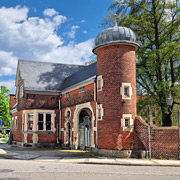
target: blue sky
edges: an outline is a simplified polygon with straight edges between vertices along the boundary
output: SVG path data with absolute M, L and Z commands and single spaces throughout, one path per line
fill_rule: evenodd
M 100 27 L 100 23 L 103 19 L 109 13 L 108 9 L 112 1 L 113 0 L 0 0 L 0 85 L 5 85 L 10 89 L 10 93 L 15 93 L 15 81 L 17 62 L 18 59 L 32 60 L 39 61 L 75 64 L 83 64 L 85 60 L 94 58 L 92 51 L 94 40 L 97 34 L 104 29 Z

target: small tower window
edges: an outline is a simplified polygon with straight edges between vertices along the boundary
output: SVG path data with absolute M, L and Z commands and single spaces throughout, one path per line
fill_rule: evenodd
M 98 109 L 98 119 L 101 119 L 101 109 Z
M 102 75 L 101 75 L 97 77 L 97 91 L 102 91 L 103 83 Z
M 132 90 L 131 83 L 122 83 L 122 86 L 120 88 L 120 94 L 122 95 L 122 99 L 129 99 L 130 101 L 132 94 Z
M 132 131 L 133 129 L 133 122 L 132 115 L 130 114 L 123 114 L 122 117 L 121 122 L 121 126 L 123 129 L 123 131 Z
M 103 115 L 103 111 L 102 104 L 98 104 L 100 105 L 97 105 L 97 118 L 98 120 L 102 120 Z

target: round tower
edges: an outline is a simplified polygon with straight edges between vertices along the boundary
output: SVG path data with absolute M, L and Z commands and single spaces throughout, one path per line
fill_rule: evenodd
M 98 123 L 97 127 L 98 135 L 98 149 L 113 149 L 126 150 L 133 149 L 133 138 L 132 134 L 134 127 L 134 121 L 136 114 L 136 66 L 135 51 L 140 47 L 136 42 L 136 38 L 134 33 L 130 28 L 114 26 L 106 29 L 101 32 L 97 36 L 95 40 L 95 47 L 92 52 L 97 55 L 97 115 Z

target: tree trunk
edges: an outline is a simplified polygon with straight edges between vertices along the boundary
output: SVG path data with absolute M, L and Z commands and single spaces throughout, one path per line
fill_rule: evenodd
M 162 112 L 162 126 L 172 126 L 171 114 L 173 113 L 165 113 L 163 110 Z M 164 114 L 163 115 L 163 113 L 164 113 Z

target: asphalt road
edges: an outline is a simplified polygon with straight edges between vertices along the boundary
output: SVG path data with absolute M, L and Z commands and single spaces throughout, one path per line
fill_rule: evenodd
M 105 165 L 101 165 L 79 164 L 68 164 L 56 162 L 50 162 L 19 160 L 14 160 L 0 159 L 0 180 L 24 180 L 28 179 L 29 180 L 33 179 L 40 180 L 52 180 L 56 179 L 71 180 L 102 180 L 132 180 L 180 180 L 180 167 L 167 167 L 145 166 L 137 166 Z

